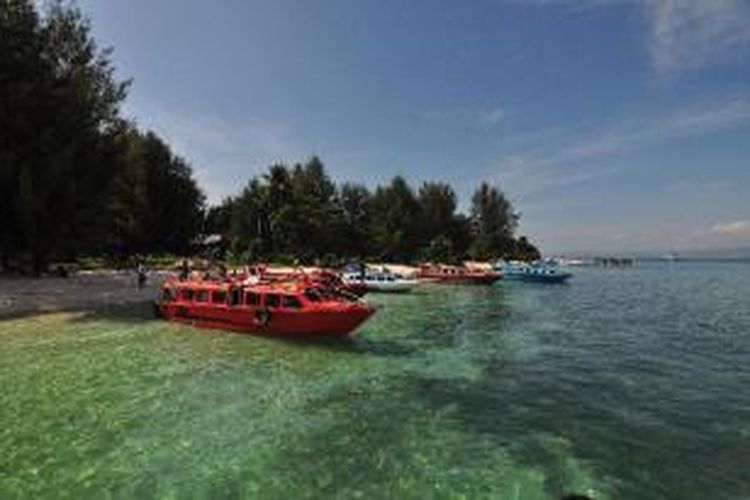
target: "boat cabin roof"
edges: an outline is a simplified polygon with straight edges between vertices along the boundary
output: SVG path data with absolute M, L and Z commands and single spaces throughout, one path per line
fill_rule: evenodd
M 283 297 L 294 296 L 299 298 L 304 297 L 304 302 L 356 302 L 358 298 L 343 291 L 334 288 L 326 287 L 314 282 L 296 281 L 276 282 L 253 284 L 249 284 L 241 282 L 221 282 L 205 280 L 192 280 L 184 281 L 168 280 L 162 286 L 162 295 L 173 296 L 173 290 L 179 295 L 180 299 L 192 300 L 193 294 L 198 295 L 204 292 L 213 296 L 218 294 L 227 295 L 238 293 L 245 296 L 261 295 L 265 296 L 278 295 Z

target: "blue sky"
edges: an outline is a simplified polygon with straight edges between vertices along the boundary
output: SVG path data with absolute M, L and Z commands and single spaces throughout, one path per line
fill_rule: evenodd
M 378 0 L 189 2 L 181 0 L 110 2 L 82 0 L 79 5 L 91 17 L 99 43 L 113 46 L 118 75 L 134 79 L 125 112 L 142 126 L 155 129 L 191 162 L 211 201 L 237 192 L 248 179 L 276 161 L 298 162 L 313 154 L 321 156 L 334 178 L 376 184 L 400 173 L 416 184 L 425 179 L 452 182 L 465 209 L 474 186 L 487 179 L 500 185 L 522 214 L 521 231 L 540 243 L 545 252 L 672 250 L 750 245 L 750 3 L 746 0 L 538 0 L 412 1 Z

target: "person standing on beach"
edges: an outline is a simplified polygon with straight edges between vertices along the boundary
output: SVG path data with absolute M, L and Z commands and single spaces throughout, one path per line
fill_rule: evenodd
M 146 283 L 147 279 L 147 271 L 145 266 L 141 261 L 136 268 L 138 288 L 141 290 Z
M 187 259 L 183 259 L 181 267 L 181 271 L 179 276 L 179 280 L 181 281 L 185 281 L 189 278 L 190 274 L 190 267 L 188 262 Z

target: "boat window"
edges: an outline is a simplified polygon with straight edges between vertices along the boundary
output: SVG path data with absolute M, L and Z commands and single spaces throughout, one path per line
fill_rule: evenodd
M 163 301 L 167 302 L 171 302 L 173 297 L 172 290 L 171 288 L 164 288 L 162 292 L 162 297 Z
M 198 290 L 195 294 L 195 301 L 198 302 L 208 302 L 208 297 L 209 295 L 208 290 Z
M 311 302 L 317 302 L 321 301 L 321 298 L 319 293 L 313 289 L 306 289 L 304 293 L 305 297 Z
M 282 307 L 292 309 L 301 309 L 302 305 L 297 297 L 293 296 L 284 295 L 282 298 Z
M 246 292 L 245 295 L 245 304 L 251 306 L 256 306 L 260 304 L 259 296 L 255 293 L 250 292 Z
M 222 304 L 226 303 L 227 295 L 228 294 L 224 291 L 214 291 L 212 295 L 212 302 L 218 304 Z
M 186 288 L 181 290 L 182 294 L 182 300 L 187 301 L 192 301 L 193 299 L 194 294 L 194 290 Z
M 241 305 L 241 290 L 238 288 L 232 288 L 230 294 L 230 304 L 233 306 Z
M 273 294 L 269 294 L 265 296 L 265 306 L 271 308 L 275 308 L 279 307 L 280 301 L 279 295 Z

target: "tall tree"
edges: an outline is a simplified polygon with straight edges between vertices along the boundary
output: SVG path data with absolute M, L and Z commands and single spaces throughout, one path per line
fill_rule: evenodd
M 298 248 L 300 244 L 297 227 L 299 217 L 293 201 L 294 195 L 290 172 L 285 165 L 278 164 L 272 166 L 264 177 L 266 184 L 266 190 L 265 205 L 267 209 L 270 229 L 270 239 L 274 253 L 287 253 L 293 248 Z
M 42 59 L 43 41 L 40 32 L 40 21 L 32 3 L 26 0 L 0 0 L 0 87 L 0 162 L 0 212 L 3 222 L 0 226 L 0 251 L 5 269 L 11 256 L 15 256 L 24 246 L 19 209 L 20 173 L 29 160 L 24 158 L 33 150 L 36 117 L 40 112 L 42 82 L 49 78 L 48 70 Z
M 376 190 L 372 200 L 371 231 L 381 257 L 390 260 L 410 260 L 414 258 L 420 246 L 421 240 L 419 232 L 420 218 L 420 208 L 419 203 L 412 189 L 403 177 L 396 175 L 388 186 L 379 186 Z
M 541 252 L 528 240 L 526 236 L 520 236 L 516 242 L 513 254 L 513 258 L 517 260 L 528 261 L 535 261 L 541 259 Z
M 186 252 L 203 225 L 204 196 L 193 177 L 191 167 L 182 159 L 174 155 L 168 145 L 152 132 L 142 134 L 135 130 L 128 130 L 123 139 L 122 164 L 115 178 L 109 205 L 112 224 L 109 232 L 112 250 L 120 254 L 169 252 L 180 253 Z
M 244 261 L 257 260 L 268 254 L 272 246 L 267 204 L 267 188 L 262 185 L 259 179 L 253 178 L 248 183 L 239 196 L 233 199 L 226 199 L 222 205 L 222 209 L 226 212 L 228 219 L 224 230 L 216 231 L 231 237 L 231 247 L 235 256 L 239 257 Z
M 474 241 L 471 248 L 471 253 L 474 258 L 485 260 L 493 259 L 510 254 L 514 248 L 514 233 L 516 229 L 519 216 L 513 209 L 512 205 L 500 189 L 483 182 L 476 190 L 472 198 L 471 218 L 474 232 Z
M 100 51 L 90 34 L 90 25 L 77 9 L 53 2 L 43 18 L 37 16 L 32 1 L 2 0 L 0 4 L 0 57 L 3 67 L 0 89 L 2 96 L 1 123 L 4 137 L 0 149 L 3 208 L 15 234 L 2 237 L 3 252 L 27 255 L 36 273 L 42 269 L 47 258 L 55 252 L 83 250 L 96 235 L 80 231 L 82 227 L 93 226 L 100 212 L 91 208 L 106 192 L 112 178 L 102 165 L 114 129 L 119 126 L 119 105 L 126 95 L 127 83 L 115 80 L 108 50 Z M 82 234 L 90 237 L 82 239 L 77 237 Z
M 374 243 L 370 234 L 372 205 L 372 194 L 364 185 L 352 183 L 345 183 L 340 187 L 339 202 L 343 211 L 346 227 L 340 247 L 347 257 L 363 258 L 373 251 Z
M 296 247 L 302 250 L 301 258 L 308 260 L 339 252 L 337 247 L 346 228 L 344 214 L 340 206 L 337 202 L 337 191 L 336 186 L 326 172 L 323 164 L 318 157 L 313 157 L 304 165 L 295 165 L 291 176 L 293 188 L 293 211 L 297 213 L 296 241 L 304 243 Z
M 444 183 L 426 182 L 420 187 L 418 199 L 420 206 L 421 219 L 420 224 L 420 235 L 422 244 L 425 248 L 425 255 L 429 260 L 440 261 L 451 260 L 454 253 L 451 232 L 454 221 L 457 201 L 455 193 L 451 186 Z

